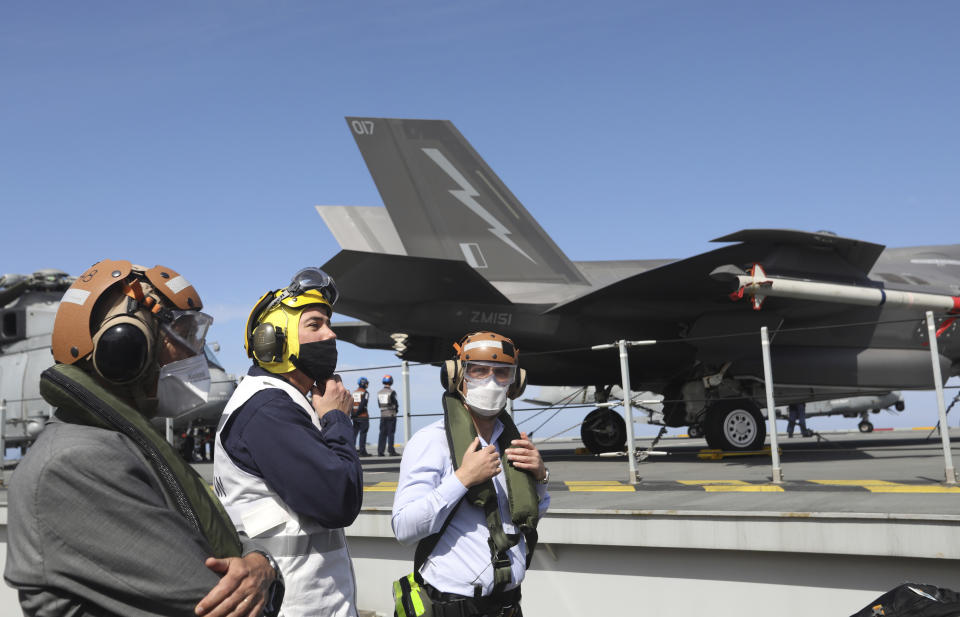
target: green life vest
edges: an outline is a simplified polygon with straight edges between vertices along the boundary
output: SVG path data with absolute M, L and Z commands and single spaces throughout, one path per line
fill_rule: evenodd
M 65 422 L 97 427 L 122 433 L 133 440 L 155 470 L 167 495 L 190 525 L 207 539 L 216 557 L 220 558 L 241 556 L 241 544 L 235 528 L 209 486 L 174 450 L 157 432 L 143 415 L 102 386 L 86 372 L 72 365 L 57 364 L 42 373 L 40 379 L 40 393 L 46 401 L 57 408 L 57 416 Z
M 504 428 L 497 441 L 506 480 L 511 522 L 519 529 L 520 534 L 508 534 L 504 531 L 493 478 L 469 488 L 463 500 L 483 510 L 490 535 L 491 561 L 494 567 L 494 584 L 493 593 L 500 593 L 511 580 L 511 570 L 507 551 L 518 543 L 521 534 L 525 538 L 527 551 L 526 566 L 529 567 L 537 541 L 537 526 L 539 519 L 539 499 L 532 474 L 513 466 L 507 459 L 506 449 L 511 447 L 511 440 L 520 439 L 519 431 L 508 413 L 501 411 L 498 418 Z M 443 405 L 446 435 L 454 469 L 459 469 L 465 451 L 478 435 L 470 413 L 458 395 L 448 393 L 443 396 Z M 420 568 L 433 550 L 454 514 L 455 509 L 450 514 L 439 532 L 422 540 L 416 548 L 414 575 L 419 578 Z

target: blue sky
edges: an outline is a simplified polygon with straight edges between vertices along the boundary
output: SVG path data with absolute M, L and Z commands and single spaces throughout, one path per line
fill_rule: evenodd
M 174 267 L 194 283 L 217 320 L 210 338 L 221 343 L 221 360 L 234 372 L 243 372 L 242 323 L 251 304 L 266 290 L 281 287 L 296 268 L 327 261 L 339 248 L 313 208 L 315 204 L 378 205 L 382 203 L 343 119 L 347 115 L 451 119 L 572 260 L 684 257 L 711 249 L 710 239 L 752 226 L 824 230 L 892 246 L 955 243 L 960 195 L 960 98 L 959 5 L 953 2 L 540 2 L 240 2 L 7 2 L 0 6 L 0 184 L 4 236 L 0 271 L 24 273 L 51 266 L 76 274 L 104 256 Z M 392 354 L 340 346 L 343 363 L 355 367 L 394 363 Z M 935 419 L 930 395 L 910 395 L 908 416 L 889 423 L 931 424 Z M 416 369 L 418 406 L 435 407 L 439 394 L 433 369 Z

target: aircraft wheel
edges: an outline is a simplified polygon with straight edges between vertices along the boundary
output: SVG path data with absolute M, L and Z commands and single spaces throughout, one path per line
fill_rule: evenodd
M 905 409 L 905 405 L 904 401 L 897 401 L 895 404 L 895 409 L 898 411 L 902 411 Z
M 874 429 L 874 425 L 870 422 L 865 420 L 858 423 L 858 428 L 861 433 L 871 433 Z
M 699 425 L 689 425 L 687 433 L 689 438 L 699 438 L 704 436 L 703 428 Z
M 622 416 L 614 410 L 607 408 L 597 408 L 590 412 L 585 418 L 581 427 L 581 438 L 584 444 L 592 453 L 597 454 L 605 452 L 625 451 L 626 437 L 626 425 Z
M 763 447 L 766 434 L 766 428 L 759 407 L 752 401 L 745 399 L 714 402 L 707 410 L 707 418 L 704 426 L 707 443 L 711 448 L 725 450 L 757 450 Z

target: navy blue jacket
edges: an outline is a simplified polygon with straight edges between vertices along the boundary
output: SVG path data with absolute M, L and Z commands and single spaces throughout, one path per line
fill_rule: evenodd
M 261 478 L 298 515 L 311 517 L 327 528 L 349 527 L 359 513 L 363 498 L 362 470 L 356 450 L 353 446 L 353 430 L 351 420 L 339 410 L 328 411 L 320 421 L 322 431 L 318 430 L 305 414 L 303 409 L 282 390 L 271 388 L 257 393 L 233 413 L 221 432 L 222 445 L 233 462 L 242 469 Z M 252 367 L 247 374 L 283 378 L 258 367 Z

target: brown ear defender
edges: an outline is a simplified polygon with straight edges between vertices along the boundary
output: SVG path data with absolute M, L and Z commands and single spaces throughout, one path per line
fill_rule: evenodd
M 153 362 L 154 335 L 142 321 L 132 316 L 122 314 L 106 320 L 92 337 L 93 347 L 91 358 L 94 369 L 99 375 L 108 381 L 120 385 L 134 382 L 142 377 Z
M 527 375 L 526 370 L 522 368 L 518 368 L 515 378 L 515 380 L 510 386 L 507 391 L 507 397 L 512 400 L 516 399 L 523 394 L 527 385 Z
M 462 375 L 462 365 L 459 360 L 447 360 L 441 366 L 440 379 L 445 391 L 452 394 L 457 392 Z

